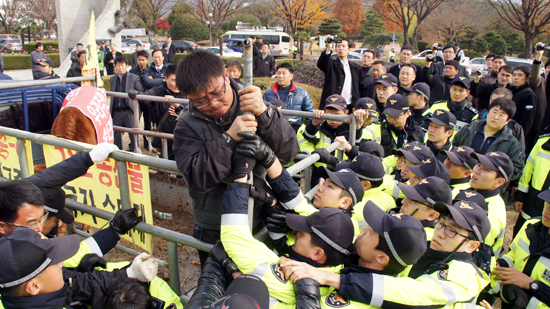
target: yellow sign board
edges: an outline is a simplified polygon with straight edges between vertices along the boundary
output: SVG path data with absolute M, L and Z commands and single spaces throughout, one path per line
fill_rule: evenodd
M 17 138 L 10 136 L 0 135 L 0 177 L 11 180 L 19 180 L 22 178 L 18 152 L 17 145 Z M 31 142 L 27 140 L 23 140 L 25 146 L 27 157 L 27 165 L 31 176 L 34 172 L 33 165 L 32 153 L 32 149 Z

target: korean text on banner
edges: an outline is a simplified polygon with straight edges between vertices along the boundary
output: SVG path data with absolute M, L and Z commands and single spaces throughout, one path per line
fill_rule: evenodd
M 87 174 L 68 183 L 62 188 L 66 191 L 67 198 L 71 198 L 81 203 L 113 213 L 116 213 L 121 207 L 121 201 L 116 163 L 115 159 L 107 158 L 107 160 L 96 164 L 90 167 Z M 126 162 L 128 174 L 128 180 L 130 192 L 130 198 L 132 207 L 137 209 L 139 215 L 143 217 L 143 222 L 153 224 L 153 218 L 150 193 L 149 173 L 148 166 Z M 76 151 L 49 145 L 43 146 L 46 165 L 49 167 L 73 155 Z M 73 213 L 77 222 L 90 225 L 97 228 L 102 228 L 107 221 L 75 210 Z M 135 230 L 133 230 L 135 244 L 149 252 L 152 250 L 152 235 Z M 132 242 L 132 237 L 128 234 L 121 237 Z
M 0 177 L 11 180 L 18 180 L 22 179 L 20 162 L 19 159 L 19 153 L 17 147 L 17 138 L 10 136 L 0 135 Z M 24 140 L 25 147 L 27 156 L 27 164 L 30 175 L 34 174 L 32 154 L 32 149 L 31 142 L 27 140 Z

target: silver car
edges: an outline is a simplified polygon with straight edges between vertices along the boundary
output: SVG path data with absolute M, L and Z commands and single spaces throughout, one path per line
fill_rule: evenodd
M 487 73 L 486 60 L 485 58 L 475 58 L 470 60 L 471 71 L 474 72 L 475 72 L 479 69 L 481 69 L 483 74 Z
M 22 52 L 23 50 L 23 46 L 22 42 L 18 39 L 17 39 L 11 38 L 13 39 L 5 39 L 0 41 L 0 52 Z

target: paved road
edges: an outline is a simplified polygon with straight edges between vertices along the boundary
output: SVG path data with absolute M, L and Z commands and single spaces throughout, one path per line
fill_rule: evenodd
M 28 69 L 24 70 L 6 70 L 2 73 L 9 75 L 11 77 L 15 80 L 32 80 L 33 78 L 32 72 L 31 69 Z

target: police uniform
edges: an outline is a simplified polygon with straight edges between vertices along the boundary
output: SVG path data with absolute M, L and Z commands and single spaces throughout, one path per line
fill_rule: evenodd
M 477 164 L 477 160 L 469 155 L 475 151 L 471 147 L 463 146 L 459 146 L 451 151 L 447 150 L 440 151 L 441 154 L 445 154 L 450 161 L 456 165 L 460 165 L 464 167 L 469 170 L 473 170 L 473 167 Z M 453 199 L 462 191 L 470 188 L 470 177 L 466 178 L 458 179 L 451 179 L 450 187 L 451 185 Z
M 461 179 L 451 179 L 450 188 L 451 186 L 452 191 L 452 195 L 453 199 L 462 191 L 470 188 L 470 178 L 465 178 Z
M 449 111 L 453 113 L 456 117 L 457 121 L 455 128 L 455 134 L 459 131 L 465 126 L 470 123 L 474 120 L 478 118 L 478 111 L 471 106 L 467 105 L 465 99 L 463 102 L 455 103 L 448 101 L 435 101 L 430 109 L 433 113 L 439 109 Z M 454 107 L 454 104 L 459 107 L 458 108 Z
M 428 103 L 430 99 L 430 87 L 426 83 L 420 82 L 415 84 L 411 87 L 404 87 L 403 89 L 408 92 L 415 92 L 423 96 L 426 103 L 425 107 L 418 109 L 411 108 L 411 115 L 418 126 L 422 127 L 422 129 L 426 132 L 430 124 L 425 121 L 425 120 L 432 117 L 432 113 L 430 107 Z
M 363 131 L 362 140 L 369 140 L 377 142 L 379 145 L 381 142 L 381 125 L 378 119 L 378 111 L 376 101 L 368 97 L 364 97 L 357 100 L 354 111 L 357 110 L 367 110 L 367 117 L 374 117 L 373 121 L 367 126 L 363 127 Z M 360 145 L 361 141 L 357 141 L 355 145 Z

